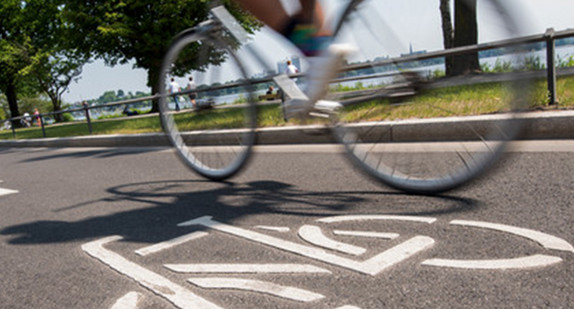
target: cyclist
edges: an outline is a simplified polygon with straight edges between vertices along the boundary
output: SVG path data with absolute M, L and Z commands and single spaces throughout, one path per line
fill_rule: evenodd
M 322 50 L 328 42 L 330 38 L 330 32 L 325 28 L 323 12 L 319 1 L 313 0 L 301 0 L 299 3 L 300 10 L 294 14 L 290 15 L 284 8 L 281 0 L 268 0 L 264 1 L 258 0 L 236 0 L 243 8 L 247 10 L 264 23 L 274 30 L 287 38 L 307 56 L 317 56 Z M 298 0 L 293 1 L 299 2 Z
M 345 46 L 339 46 L 327 51 L 332 35 L 326 24 L 320 1 L 314 0 L 292 0 L 291 4 L 299 4 L 300 9 L 293 14 L 288 14 L 282 3 L 289 0 L 270 0 L 266 1 L 254 0 L 236 0 L 241 6 L 270 27 L 287 38 L 308 57 L 314 57 L 309 74 L 305 92 L 306 98 L 296 98 L 287 99 L 284 104 L 286 120 L 293 117 L 308 115 L 312 106 L 306 102 L 318 102 L 324 95 L 327 89 L 326 82 L 332 78 L 336 72 L 336 63 L 340 57 L 353 51 L 353 47 Z M 322 103 L 313 107 L 328 112 L 341 107 L 340 103 L 321 101 Z

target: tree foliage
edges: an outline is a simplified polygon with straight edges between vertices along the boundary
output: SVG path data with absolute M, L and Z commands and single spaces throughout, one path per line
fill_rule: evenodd
M 20 77 L 18 72 L 26 65 L 21 56 L 23 53 L 23 48 L 22 44 L 24 38 L 22 26 L 23 22 L 21 17 L 22 7 L 19 0 L 4 0 L 0 2 L 0 89 L 5 95 L 8 103 L 11 116 L 15 117 L 20 115 L 17 103 L 17 88 Z
M 78 48 L 84 52 L 105 60 L 108 65 L 124 64 L 133 59 L 135 67 L 147 70 L 148 74 L 148 86 L 152 88 L 152 93 L 158 93 L 158 82 L 162 59 L 168 48 L 174 35 L 188 28 L 196 26 L 207 18 L 210 6 L 215 1 L 195 0 L 176 0 L 168 1 L 146 0 L 93 0 L 91 1 L 67 1 L 64 9 L 66 18 L 73 29 L 73 40 Z M 225 3 L 231 11 L 247 29 L 256 29 L 260 24 L 249 15 L 240 11 L 233 1 L 227 0 Z M 158 111 L 155 103 L 152 112 Z M 192 53 L 189 58 L 194 58 Z
M 0 2 L 0 35 L 2 39 L 0 45 L 0 90 L 5 93 L 10 107 L 12 117 L 20 115 L 17 92 L 24 90 L 32 90 L 27 95 L 43 92 L 52 102 L 52 110 L 61 110 L 61 96 L 67 89 L 70 83 L 80 75 L 82 66 L 88 61 L 85 55 L 76 50 L 68 39 L 68 27 L 62 16 L 63 0 L 33 0 L 23 1 L 8 0 Z

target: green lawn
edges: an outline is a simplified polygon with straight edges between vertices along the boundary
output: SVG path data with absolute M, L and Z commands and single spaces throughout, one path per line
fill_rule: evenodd
M 499 84 L 479 84 L 481 85 L 443 88 L 429 91 L 424 94 L 413 99 L 414 104 L 409 104 L 401 107 L 391 106 L 384 101 L 363 103 L 350 109 L 343 115 L 350 121 L 358 119 L 362 121 L 381 120 L 386 119 L 425 118 L 445 116 L 453 116 L 453 111 L 458 115 L 471 115 L 492 113 L 500 110 L 499 103 L 504 100 L 506 93 L 505 87 Z M 162 131 L 158 115 L 148 115 L 145 116 L 92 121 L 93 135 L 152 133 Z M 238 109 L 217 109 L 207 112 L 178 114 L 175 120 L 187 130 L 193 130 L 217 127 L 224 128 L 241 127 L 241 114 Z M 281 110 L 278 105 L 266 105 L 258 107 L 258 127 L 264 127 L 283 126 L 300 123 L 300 121 L 285 123 Z M 86 122 L 77 122 L 52 125 L 46 127 L 47 137 L 65 137 L 89 135 L 88 127 Z M 557 84 L 559 103 L 560 108 L 574 108 L 574 77 L 558 78 Z M 546 108 L 547 94 L 545 81 L 540 81 L 535 84 L 529 108 L 533 109 Z M 17 129 L 16 139 L 42 138 L 42 132 L 39 127 Z M 0 131 L 0 139 L 13 139 L 12 131 Z

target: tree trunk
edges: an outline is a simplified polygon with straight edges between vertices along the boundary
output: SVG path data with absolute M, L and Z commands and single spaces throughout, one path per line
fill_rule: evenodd
M 10 113 L 10 118 L 19 117 L 20 115 L 17 98 L 17 94 L 16 87 L 13 82 L 10 81 L 7 85 L 5 94 L 9 105 Z M 17 122 L 13 125 L 19 126 L 20 124 L 21 123 Z
M 148 71 L 148 86 L 151 87 L 152 92 L 151 95 L 154 95 L 159 94 L 160 89 L 159 86 L 159 80 L 161 68 L 161 62 L 154 61 L 154 62 Z M 151 113 L 159 113 L 159 99 L 155 99 L 153 100 L 152 101 L 152 108 L 150 112 Z
M 450 0 L 440 0 L 440 8 L 442 24 L 443 39 L 444 47 L 445 49 L 449 49 L 454 47 L 454 34 L 451 15 Z M 453 57 L 445 57 L 445 72 L 447 76 L 452 76 Z
M 478 44 L 477 6 L 477 0 L 455 0 L 454 47 L 460 47 Z M 480 71 L 478 52 L 474 52 L 454 57 L 454 61 L 452 69 L 452 74 L 455 75 L 468 74 Z
M 58 112 L 61 111 L 61 100 L 59 96 L 51 93 L 47 92 L 49 96 L 52 103 L 53 110 L 54 112 Z M 54 115 L 54 117 L 56 122 L 63 122 L 64 120 L 63 114 L 59 113 L 58 113 Z

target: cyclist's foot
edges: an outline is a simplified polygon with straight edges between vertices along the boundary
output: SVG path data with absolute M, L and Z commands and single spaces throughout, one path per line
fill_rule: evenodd
M 321 57 L 316 57 L 312 59 L 310 73 L 308 77 L 307 89 L 304 94 L 299 88 L 287 75 L 281 75 L 274 78 L 275 81 L 289 99 L 284 102 L 284 113 L 286 119 L 297 118 L 305 118 L 314 110 L 320 113 L 331 114 L 342 106 L 338 103 L 334 102 L 320 101 L 326 94 L 330 81 L 336 77 L 343 59 L 348 55 L 356 51 L 355 47 L 349 45 L 337 44 L 332 44 Z
M 336 77 L 342 65 L 344 59 L 349 55 L 357 51 L 357 47 L 347 44 L 332 44 L 322 52 L 320 57 L 316 57 L 310 60 L 310 66 L 308 78 L 307 88 L 305 92 L 307 96 L 312 102 L 316 102 L 322 99 L 327 94 L 329 82 Z

